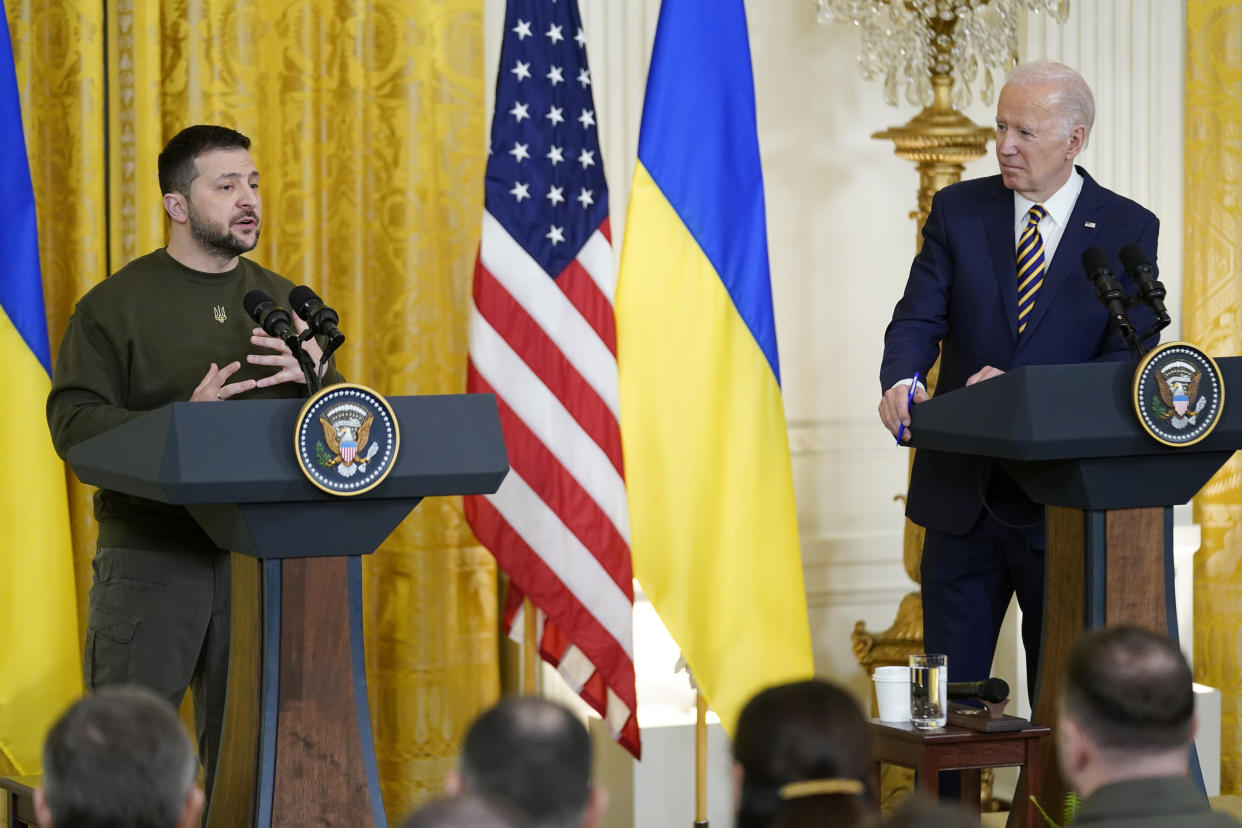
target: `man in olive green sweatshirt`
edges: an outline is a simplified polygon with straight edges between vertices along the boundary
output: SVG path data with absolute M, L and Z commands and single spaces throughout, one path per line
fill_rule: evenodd
M 218 405 L 232 399 L 295 397 L 305 394 L 305 378 L 298 361 L 283 342 L 255 327 L 243 308 L 243 296 L 258 289 L 280 300 L 288 295 L 293 283 L 241 256 L 257 245 L 261 222 L 260 176 L 248 151 L 249 139 L 230 128 L 200 125 L 187 128 L 170 140 L 158 158 L 159 180 L 170 225 L 169 244 L 131 262 L 81 297 L 68 323 L 55 366 L 47 414 L 56 449 L 63 458 L 70 447 L 152 409 L 185 399 Z M 100 534 L 93 567 L 83 668 L 87 688 L 130 682 L 147 686 L 178 706 L 188 686 L 193 694 L 200 756 L 205 766 L 208 798 L 219 748 L 227 674 L 230 595 L 228 551 L 217 548 L 184 508 L 102 489 L 93 501 Z M 342 381 L 333 366 L 319 366 L 321 351 L 313 338 L 305 344 L 327 384 Z

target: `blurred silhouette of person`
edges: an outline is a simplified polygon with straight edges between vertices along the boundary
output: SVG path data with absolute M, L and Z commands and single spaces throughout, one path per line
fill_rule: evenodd
M 35 792 L 35 809 L 41 828 L 195 828 L 199 823 L 205 795 L 196 782 L 199 767 L 195 748 L 170 703 L 144 687 L 119 685 L 101 689 L 73 704 L 50 729 L 44 745 L 42 787 Z
M 503 700 L 479 716 L 469 728 L 460 756 L 458 774 L 449 780 L 449 793 L 473 793 L 510 806 L 533 828 L 597 828 L 608 805 L 606 791 L 592 783 L 592 753 L 587 729 L 565 706 L 534 697 L 514 697 Z
M 1088 631 L 1073 645 L 1068 661 L 1056 735 L 1057 754 L 1064 776 L 1083 799 L 1073 825 L 1144 828 L 1175 825 L 1179 828 L 1213 828 L 1239 825 L 1229 815 L 1211 812 L 1207 799 L 1189 777 L 1189 758 L 1197 723 L 1194 708 L 1192 672 L 1179 648 L 1168 637 L 1135 627 L 1123 626 Z
M 734 787 L 736 803 L 736 828 L 806 828 L 828 826 L 847 828 L 870 823 L 876 816 L 866 783 L 871 763 L 867 722 L 860 706 L 850 693 L 835 684 L 817 679 L 769 687 L 752 698 L 740 713 L 734 741 Z

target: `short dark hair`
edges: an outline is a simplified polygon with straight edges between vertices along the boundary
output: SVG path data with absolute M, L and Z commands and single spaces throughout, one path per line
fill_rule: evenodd
M 167 143 L 158 158 L 158 175 L 162 194 L 179 193 L 188 196 L 191 183 L 199 175 L 195 162 L 198 156 L 215 149 L 235 149 L 248 150 L 251 142 L 248 137 L 230 128 L 217 125 L 193 125 L 182 130 Z
M 54 824 L 68 828 L 107 828 L 124 825 L 130 828 L 172 828 L 177 824 L 197 777 L 198 765 L 195 750 L 175 711 L 167 701 L 144 688 L 133 686 L 103 688 L 73 704 L 50 729 L 43 750 L 43 788 Z
M 1191 740 L 1194 709 L 1192 672 L 1179 648 L 1165 636 L 1132 626 L 1118 626 L 1086 632 L 1072 647 L 1068 660 L 1063 697 L 1064 711 L 1102 748 L 1155 751 L 1184 747 Z
M 513 697 L 502 701 L 479 716 L 469 728 L 461 754 L 460 766 L 464 790 L 512 804 L 524 818 L 539 828 L 559 828 L 579 825 L 586 811 L 591 789 L 591 744 L 586 728 L 568 709 L 551 701 L 530 697 Z
M 523 828 L 526 824 L 508 808 L 484 797 L 471 794 L 462 795 L 434 800 L 415 811 L 400 828 Z
M 824 680 L 814 679 L 766 688 L 751 699 L 739 715 L 733 746 L 734 757 L 743 770 L 741 795 L 735 825 L 739 828 L 770 828 L 774 826 L 857 825 L 872 817 L 873 810 L 865 791 L 869 779 L 870 751 L 868 726 L 859 703 L 846 689 Z M 830 779 L 859 781 L 860 792 L 829 793 L 791 798 L 781 796 L 781 788 L 795 782 Z

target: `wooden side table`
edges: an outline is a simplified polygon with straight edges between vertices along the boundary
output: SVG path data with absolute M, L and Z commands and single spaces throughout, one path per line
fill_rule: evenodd
M 34 790 L 40 783 L 42 777 L 36 775 L 17 777 L 0 777 L 0 791 L 3 791 L 3 800 L 6 806 L 3 814 L 7 818 L 2 828 L 33 828 L 39 824 L 34 813 L 33 796 Z
M 1048 726 L 1032 725 L 1021 730 L 985 732 L 950 726 L 934 731 L 919 731 L 908 722 L 894 723 L 873 719 L 870 723 L 873 756 L 878 774 L 880 763 L 900 765 L 917 771 L 919 788 L 935 799 L 938 794 L 939 771 L 962 770 L 961 800 L 976 815 L 980 810 L 980 769 L 1015 766 L 1023 769 L 1026 785 L 1019 784 L 1019 790 L 1040 791 L 1041 757 L 1042 738 L 1051 732 Z M 1014 808 L 1020 825 L 1039 826 L 1042 818 L 1029 797 L 1021 808 Z M 877 802 L 881 792 L 877 789 Z

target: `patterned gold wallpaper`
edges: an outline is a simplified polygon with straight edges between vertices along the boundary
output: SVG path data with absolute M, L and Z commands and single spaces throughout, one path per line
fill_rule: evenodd
M 1185 153 L 1185 230 L 1183 324 L 1184 337 L 1214 355 L 1236 355 L 1242 352 L 1242 143 L 1242 3 L 1219 0 L 1190 0 L 1187 7 L 1187 39 Z M 1242 498 L 1242 462 L 1236 454 L 1195 499 L 1195 519 L 1202 525 L 1202 547 L 1196 555 L 1194 593 L 1195 611 L 1194 666 L 1197 679 L 1222 690 L 1221 792 L 1242 793 L 1242 721 Z M 1227 402 L 1240 404 L 1235 395 Z
M 485 157 L 482 0 L 7 0 L 40 224 L 40 249 L 54 353 L 76 298 L 130 259 L 165 243 L 165 228 L 156 176 L 156 154 L 171 135 L 191 122 L 223 122 L 251 136 L 264 194 L 264 234 L 252 257 L 296 282 L 312 285 L 338 310 L 350 341 L 337 357 L 346 376 L 388 394 L 452 393 L 464 390 L 467 309 L 481 212 Z M 496 568 L 464 524 L 459 498 L 427 500 L 365 564 L 367 653 L 376 746 L 386 806 L 393 821 L 441 788 L 468 719 L 498 696 Z M 87 488 L 73 481 L 71 497 L 82 612 L 95 536 Z

